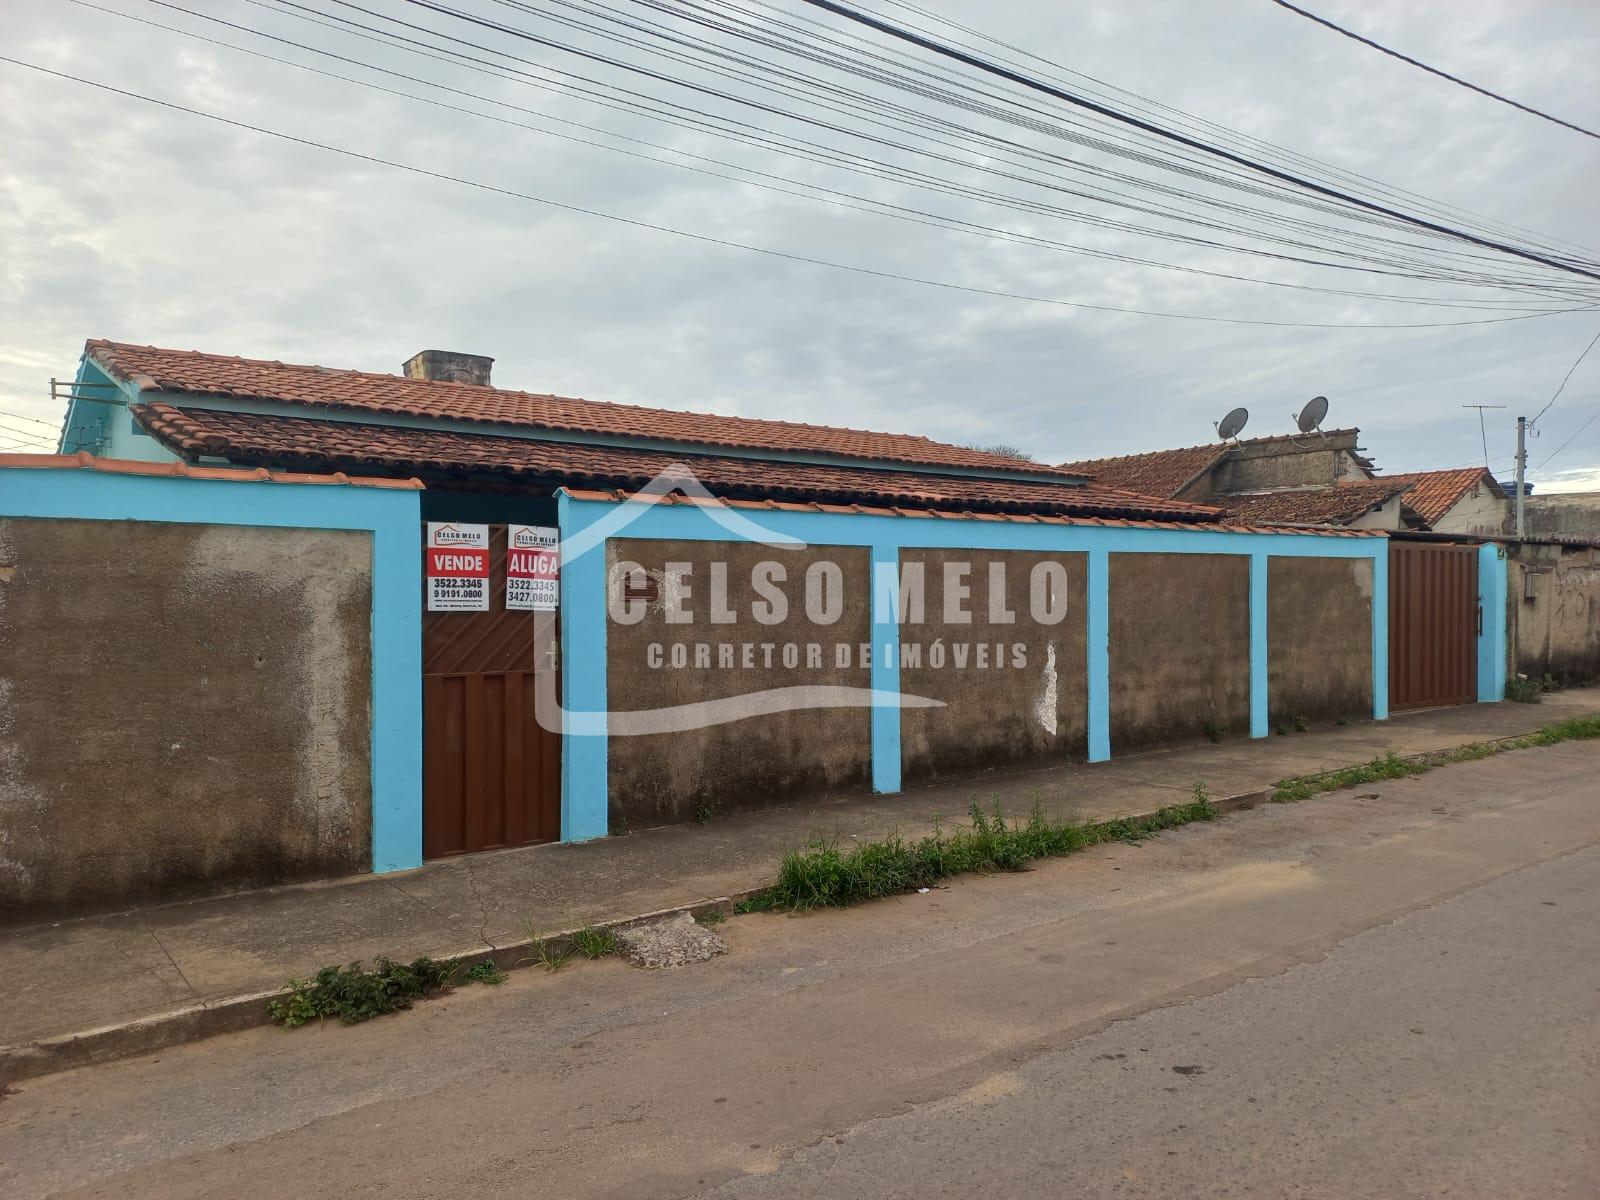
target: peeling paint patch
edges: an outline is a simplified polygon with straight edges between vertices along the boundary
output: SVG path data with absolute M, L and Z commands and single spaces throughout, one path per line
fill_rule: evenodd
M 1043 670 L 1043 683 L 1041 692 L 1035 701 L 1034 708 L 1035 717 L 1041 727 L 1053 737 L 1058 733 L 1058 693 L 1059 687 L 1056 644 L 1053 640 L 1048 643 Z

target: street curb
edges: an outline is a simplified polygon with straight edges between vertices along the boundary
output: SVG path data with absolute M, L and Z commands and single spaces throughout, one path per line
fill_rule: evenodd
M 290 994 L 288 987 L 198 1003 L 122 1023 L 0 1047 L 0 1085 L 145 1054 L 219 1035 L 272 1024 L 267 1005 Z M 438 956 L 439 961 L 466 968 L 488 961 L 506 972 L 537 965 L 533 950 L 539 944 L 552 952 L 566 949 L 579 929 L 574 927 L 498 946 L 479 947 Z M 764 885 L 705 900 L 596 923 L 593 928 L 606 928 L 686 912 L 697 919 L 711 911 L 731 915 L 736 905 L 767 890 Z M 1218 816 L 1250 809 L 1270 798 L 1266 789 L 1211 799 Z M 1127 815 L 1132 820 L 1154 817 L 1159 810 Z
M 149 1053 L 219 1035 L 272 1024 L 267 1005 L 291 994 L 286 987 L 196 1003 L 129 1021 L 0 1047 L 0 1087 L 19 1081 Z M 579 928 L 571 928 L 492 947 L 485 946 L 437 956 L 439 961 L 465 968 L 489 961 L 505 972 L 538 964 L 532 952 L 538 944 L 554 952 L 568 947 Z M 731 895 L 595 923 L 594 928 L 606 928 L 686 912 L 697 919 L 709 912 L 731 913 L 733 905 L 762 889 L 753 889 Z

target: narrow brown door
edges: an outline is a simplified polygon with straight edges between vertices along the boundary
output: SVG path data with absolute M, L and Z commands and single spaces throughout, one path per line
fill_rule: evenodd
M 558 625 L 556 612 L 508 611 L 505 606 L 507 526 L 494 524 L 490 528 L 490 610 L 483 613 L 424 612 L 423 625 L 424 773 L 423 851 L 425 859 L 551 841 L 560 837 L 560 735 L 541 728 L 535 716 L 537 687 L 556 688 Z
M 1478 550 L 1476 546 L 1390 540 L 1389 593 L 1390 711 L 1475 702 L 1478 620 Z

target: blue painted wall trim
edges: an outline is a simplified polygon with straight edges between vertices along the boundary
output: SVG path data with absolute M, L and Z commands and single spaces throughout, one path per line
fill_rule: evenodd
M 1270 735 L 1270 713 L 1268 658 L 1268 590 L 1269 571 L 1268 554 L 1258 550 L 1252 553 L 1250 567 L 1249 648 L 1250 704 L 1250 737 L 1263 738 Z
M 422 848 L 421 553 L 419 490 L 342 485 L 230 481 L 117 474 L 83 469 L 0 468 L 0 516 L 96 520 L 129 520 L 287 528 L 367 530 L 372 533 L 372 861 L 377 873 L 419 866 Z
M 1373 644 L 1374 716 L 1387 716 L 1387 539 L 1381 536 L 1342 537 L 1311 534 L 1010 522 L 960 518 L 905 517 L 740 508 L 737 514 L 777 535 L 810 543 L 870 547 L 873 572 L 871 619 L 874 648 L 873 687 L 898 691 L 899 662 L 896 596 L 879 578 L 882 567 L 897 562 L 900 549 L 1006 549 L 1087 553 L 1088 758 L 1096 762 L 1110 758 L 1108 554 L 1119 552 L 1251 555 L 1251 721 L 1253 736 L 1267 735 L 1266 556 L 1368 559 L 1374 563 Z M 603 541 L 576 557 L 562 555 L 562 604 L 565 702 L 570 715 L 605 713 L 606 596 Z M 684 504 L 629 505 L 623 515 L 615 502 L 574 498 L 559 492 L 563 544 L 610 518 L 605 536 L 693 540 L 738 540 L 706 508 Z M 568 738 L 563 753 L 563 839 L 576 840 L 605 835 L 608 802 L 607 747 L 602 718 L 583 717 L 601 721 L 601 730 Z M 900 710 L 876 705 L 872 711 L 872 779 L 875 792 L 898 791 L 901 774 Z
M 1479 546 L 1478 597 L 1481 619 L 1477 648 L 1477 698 L 1479 702 L 1495 702 L 1504 699 L 1507 670 L 1507 607 L 1508 567 L 1504 547 L 1491 543 Z
M 1109 589 L 1108 548 L 1094 547 L 1088 550 L 1086 575 L 1087 759 L 1091 762 L 1107 761 L 1111 756 L 1109 677 Z
M 561 840 L 569 843 L 607 836 L 609 825 L 608 740 L 604 725 L 607 708 L 607 628 L 606 549 L 604 541 L 575 556 L 564 548 L 589 522 L 615 506 L 590 505 L 582 511 L 564 490 L 558 493 L 558 524 L 564 549 L 561 564 L 562 725 Z M 598 723 L 599 730 L 583 728 Z
M 900 689 L 900 641 L 898 621 L 899 573 L 899 547 L 875 544 L 871 548 L 872 585 L 870 611 L 872 654 L 870 681 L 876 695 L 871 712 L 871 766 L 873 791 L 880 793 L 898 793 L 901 789 L 901 711 L 896 703 L 885 703 L 885 698 L 897 695 Z
M 1375 556 L 1373 563 L 1373 627 L 1372 644 L 1373 716 L 1375 720 L 1386 720 L 1389 716 L 1389 555 L 1386 540 L 1382 552 Z

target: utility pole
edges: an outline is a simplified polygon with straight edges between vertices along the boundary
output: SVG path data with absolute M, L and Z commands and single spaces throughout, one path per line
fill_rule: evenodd
M 1518 540 L 1524 536 L 1524 502 L 1526 463 L 1526 436 L 1527 418 L 1519 416 L 1517 420 L 1516 494 L 1515 499 L 1515 533 Z

